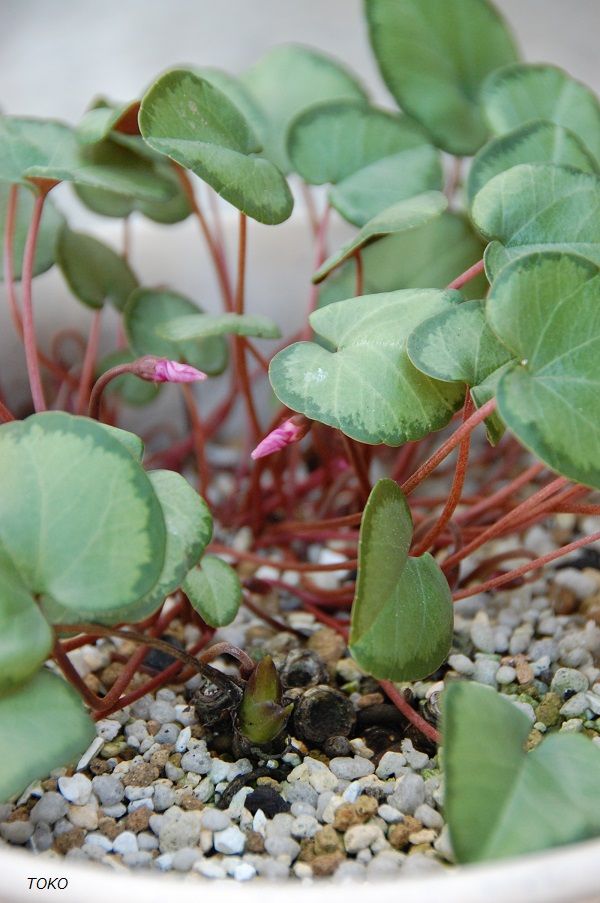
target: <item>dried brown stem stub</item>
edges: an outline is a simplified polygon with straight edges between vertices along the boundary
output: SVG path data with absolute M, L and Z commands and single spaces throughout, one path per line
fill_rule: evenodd
M 346 737 L 350 735 L 354 727 L 356 718 L 354 708 L 352 703 L 345 694 L 326 685 L 318 685 L 307 690 L 296 704 L 294 715 L 294 735 L 299 739 L 312 744 L 320 744 L 332 737 Z

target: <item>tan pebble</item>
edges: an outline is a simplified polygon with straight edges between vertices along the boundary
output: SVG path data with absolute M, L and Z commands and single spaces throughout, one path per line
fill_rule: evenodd
M 344 803 L 336 809 L 333 824 L 333 828 L 339 831 L 345 832 L 351 826 L 361 823 L 362 820 L 357 812 L 354 804 L 348 803 Z
M 101 671 L 100 678 L 103 684 L 108 687 L 112 686 L 120 675 L 123 670 L 124 666 L 122 663 L 117 662 L 113 662 Z
M 268 776 L 264 776 L 257 779 L 256 784 L 262 786 L 267 786 L 272 788 L 278 791 L 281 789 L 281 783 L 272 778 Z
M 76 827 L 94 831 L 98 828 L 98 809 L 96 805 L 87 804 L 82 806 L 73 805 L 69 805 L 68 810 L 68 817 L 70 822 Z
M 399 850 L 404 848 L 408 843 L 411 832 L 410 828 L 402 823 L 398 823 L 393 825 L 389 828 L 387 838 L 392 847 Z
M 189 811 L 201 811 L 204 807 L 204 803 L 191 793 L 182 795 L 179 804 L 182 809 Z
M 333 853 L 343 848 L 342 840 L 340 836 L 332 825 L 328 825 L 316 832 L 313 839 L 314 843 L 314 848 L 316 856 Z
M 95 674 L 89 673 L 82 679 L 87 688 L 98 695 L 102 693 L 105 688 L 103 684 Z
M 57 781 L 54 779 L 49 779 L 42 782 L 41 783 L 42 788 L 45 792 L 52 791 L 56 792 L 57 788 Z
M 166 764 L 169 759 L 171 753 L 169 748 L 161 748 L 152 753 L 149 760 L 150 764 L 162 771 Z
M 313 633 L 307 643 L 307 648 L 314 652 L 329 666 L 334 667 L 343 655 L 346 648 L 346 644 L 342 637 L 335 631 L 328 627 L 322 627 Z
M 101 775 L 105 774 L 110 771 L 109 765 L 102 759 L 98 757 L 92 759 L 88 766 L 88 770 L 95 776 Z
M 114 840 L 125 828 L 123 823 L 117 821 L 111 817 L 105 816 L 100 818 L 98 824 L 98 830 L 111 840 Z
M 126 776 L 126 781 L 127 785 L 140 786 L 149 786 L 153 781 L 157 779 L 159 775 L 159 771 L 157 767 L 148 763 L 141 763 L 130 768 Z
M 368 706 L 383 704 L 384 702 L 384 696 L 380 693 L 374 692 L 372 693 L 364 694 L 358 699 L 356 704 L 359 709 L 370 707 Z
M 354 805 L 357 813 L 364 822 L 373 816 L 374 816 L 378 808 L 378 801 L 373 797 L 364 794 L 359 796 Z
M 569 588 L 552 585 L 549 592 L 549 596 L 553 603 L 553 609 L 557 615 L 570 615 L 577 611 L 579 604 L 576 596 Z
M 543 734 L 537 729 L 533 729 L 529 734 L 526 741 L 525 746 L 526 751 L 530 751 L 539 745 L 543 738 Z
M 521 661 L 516 664 L 515 669 L 518 683 L 522 685 L 530 683 L 534 677 L 534 673 L 530 664 L 525 661 Z
M 146 722 L 146 727 L 149 735 L 154 736 L 157 734 L 160 729 L 161 725 L 157 720 L 151 719 Z
M 264 838 L 260 833 L 253 831 L 249 831 L 246 836 L 246 840 L 245 851 L 251 853 L 261 853 L 265 851 Z
M 53 844 L 53 849 L 59 854 L 64 855 L 71 849 L 82 847 L 85 836 L 85 832 L 83 828 L 74 828 L 55 837 Z
M 6 819 L 7 822 L 24 821 L 29 820 L 29 814 L 32 806 L 24 805 L 14 809 Z M 34 798 L 34 804 L 38 802 L 37 798 Z
M 300 852 L 298 856 L 298 860 L 304 862 L 311 862 L 316 856 L 314 839 L 303 838 L 300 842 Z
M 191 725 L 191 736 L 196 739 L 202 739 L 205 735 L 205 731 L 204 727 L 200 724 Z
M 125 819 L 126 825 L 126 829 L 136 834 L 147 829 L 148 828 L 150 819 L 153 814 L 153 810 L 151 810 L 145 806 L 136 809 L 129 813 Z
M 437 832 L 433 829 L 424 828 L 420 830 L 410 834 L 408 839 L 412 845 L 425 844 L 430 844 L 437 838 Z
M 325 854 L 315 857 L 310 863 L 314 877 L 326 877 L 332 875 L 337 869 L 339 865 L 345 858 L 341 852 L 335 852 L 333 853 Z
M 416 844 L 410 847 L 408 851 L 408 855 L 423 854 L 433 856 L 434 851 L 429 843 L 423 843 L 421 844 Z
M 585 600 L 581 605 L 581 611 L 587 619 L 594 621 L 598 625 L 600 626 L 600 593 Z

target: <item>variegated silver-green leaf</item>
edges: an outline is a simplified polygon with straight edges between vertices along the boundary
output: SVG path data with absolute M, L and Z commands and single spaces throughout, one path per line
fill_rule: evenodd
M 404 494 L 394 481 L 382 478 L 373 488 L 363 514 L 360 533 L 358 574 L 353 608 L 349 646 L 352 655 L 362 668 L 377 678 L 398 681 L 421 679 L 434 672 L 448 655 L 451 646 L 453 626 L 453 609 L 449 585 L 435 560 L 429 553 L 413 559 L 408 556 L 413 531 L 412 518 Z
M 440 192 L 432 191 L 401 201 L 383 210 L 365 224 L 356 235 L 337 252 L 329 257 L 319 268 L 313 277 L 313 282 L 318 283 L 327 277 L 332 271 L 372 242 L 391 234 L 412 230 L 441 215 L 448 205 L 447 197 Z
M 504 372 L 498 383 L 497 396 L 500 415 L 519 440 L 551 468 L 577 482 L 600 489 L 600 367 L 600 268 L 588 259 L 567 253 L 545 252 L 518 259 L 504 268 L 493 286 L 487 306 L 487 318 L 493 330 L 519 361 Z
M 495 176 L 519 164 L 534 163 L 546 163 L 569 166 L 584 172 L 598 173 L 598 165 L 590 153 L 574 133 L 563 127 L 547 121 L 536 121 L 519 127 L 508 133 L 491 141 L 480 150 L 473 161 L 469 173 L 467 184 L 467 192 L 470 204 L 481 188 Z
M 600 264 L 600 178 L 593 174 L 580 172 L 570 168 L 540 164 L 522 164 L 496 176 L 485 185 L 475 198 L 472 213 L 475 224 L 482 234 L 492 242 L 486 250 L 485 259 L 488 277 L 491 282 L 506 263 L 531 252 L 552 249 L 578 253 Z
M 275 356 L 270 364 L 270 380 L 276 395 L 288 407 L 318 421 L 337 428 L 352 438 L 371 444 L 381 443 L 396 446 L 425 435 L 444 426 L 461 404 L 464 392 L 460 386 L 433 380 L 418 371 L 410 361 L 406 349 L 407 337 L 421 321 L 460 302 L 459 293 L 434 290 L 407 290 L 353 298 L 332 304 L 313 313 L 310 318 L 311 325 L 323 343 L 302 342 L 291 345 Z
M 474 300 L 460 304 L 421 323 L 410 335 L 407 348 L 410 359 L 418 369 L 435 379 L 462 382 L 471 387 L 477 386 L 498 368 L 512 359 L 512 355 L 505 346 L 501 344 L 486 322 L 483 302 Z
M 578 137 L 600 165 L 600 103 L 594 92 L 557 67 L 545 64 L 531 64 L 519 63 L 498 69 L 487 79 L 482 90 L 481 99 L 486 118 L 494 133 L 500 135 L 517 127 L 535 120 L 543 119 L 567 128 Z

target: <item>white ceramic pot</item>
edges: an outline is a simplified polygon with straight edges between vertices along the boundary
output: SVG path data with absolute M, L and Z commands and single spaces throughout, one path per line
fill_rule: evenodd
M 455 868 L 432 876 L 410 877 L 368 884 L 319 882 L 308 885 L 292 880 L 282 884 L 255 879 L 245 884 L 228 881 L 209 881 L 194 875 L 188 878 L 122 869 L 113 871 L 96 865 L 72 864 L 58 857 L 38 856 L 2 847 L 0 851 L 0 903 L 28 903 L 33 899 L 58 899 L 67 903 L 116 903 L 138 900 L 148 903 L 196 903 L 203 898 L 233 900 L 237 903 L 299 903 L 351 903 L 375 892 L 379 903 L 513 903 L 592 903 L 599 900 L 599 881 L 600 841 L 596 840 L 543 853 L 486 865 Z M 67 879 L 68 885 L 59 891 L 28 889 L 32 878 Z
M 111 903 L 139 899 L 147 903 L 197 903 L 205 894 L 243 903 L 301 903 L 325 900 L 329 903 L 344 903 L 369 893 L 367 884 L 316 883 L 309 886 L 291 880 L 283 886 L 255 879 L 247 884 L 201 881 L 196 875 L 188 879 L 141 871 L 118 870 L 75 864 L 56 856 L 38 856 L 3 845 L 0 849 L 0 903 L 24 903 L 40 897 L 50 899 L 51 891 L 28 887 L 32 878 L 67 878 L 68 887 L 53 892 L 58 900 L 82 903 Z M 600 840 L 488 865 L 455 868 L 429 876 L 400 878 L 377 884 L 378 903 L 434 903 L 589 903 L 600 898 Z M 249 232 L 248 309 L 272 317 L 288 335 L 303 324 L 312 269 L 310 236 L 306 217 L 301 207 L 288 223 L 276 228 L 251 224 Z M 194 221 L 163 229 L 139 219 L 134 225 L 132 262 L 144 285 L 164 284 L 190 296 L 211 312 L 219 310 L 219 302 L 212 270 Z M 91 313 L 69 297 L 56 269 L 35 280 L 34 293 L 37 332 L 43 346 L 61 325 L 86 330 Z M 27 385 L 22 348 L 15 339 L 5 305 L 0 312 L 0 350 L 2 386 L 8 398 L 27 398 Z M 142 412 L 128 411 L 123 424 L 135 429 L 136 425 L 165 416 L 174 417 L 172 402 L 177 387 L 168 387 L 172 394 L 165 393 L 157 405 Z M 119 247 L 120 224 L 79 216 L 73 225 L 90 230 Z M 231 210 L 225 217 L 226 239 L 231 254 L 235 254 L 237 215 Z M 200 388 L 200 401 L 213 402 L 218 392 L 213 380 Z M 342 241 L 347 231 L 341 223 L 334 225 L 332 248 Z M 105 341 L 114 327 L 114 318 L 108 310 Z

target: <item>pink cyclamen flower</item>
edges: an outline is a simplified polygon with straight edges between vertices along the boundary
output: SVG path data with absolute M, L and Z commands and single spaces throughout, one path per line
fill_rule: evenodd
M 257 446 L 252 452 L 251 456 L 254 460 L 271 454 L 289 445 L 298 441 L 304 437 L 310 428 L 312 422 L 302 415 L 295 415 L 270 432 Z
M 207 378 L 206 374 L 192 366 L 164 358 L 148 355 L 135 362 L 135 374 L 146 380 L 157 382 L 164 382 L 183 383 L 199 381 Z

